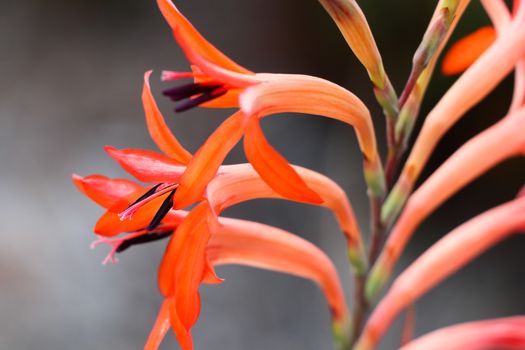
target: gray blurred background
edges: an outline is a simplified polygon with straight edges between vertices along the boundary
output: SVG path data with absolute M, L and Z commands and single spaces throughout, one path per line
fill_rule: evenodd
M 76 191 L 69 178 L 73 171 L 82 175 L 101 173 L 118 178 L 126 174 L 103 153 L 103 145 L 155 149 L 147 134 L 139 98 L 144 70 L 155 69 L 153 84 L 160 105 L 175 133 L 192 152 L 231 111 L 219 110 L 195 110 L 179 115 L 172 113 L 173 106 L 162 98 L 159 90 L 171 85 L 158 82 L 160 69 L 186 70 L 187 64 L 152 0 L 45 0 L 0 1 L 0 165 L 0 233 L 0 349 L 141 349 L 153 323 L 161 301 L 156 284 L 157 267 L 166 242 L 132 248 L 121 256 L 119 265 L 100 266 L 107 248 L 88 249 L 94 237 L 91 230 L 102 210 Z M 383 135 L 382 118 L 365 75 L 328 16 L 315 0 L 196 0 L 175 2 L 204 35 L 238 62 L 255 71 L 311 74 L 330 79 L 352 90 L 368 104 L 376 118 L 378 135 Z M 203 313 L 193 332 L 197 349 L 331 349 L 328 312 L 321 292 L 311 282 L 270 272 L 226 266 L 218 271 L 227 280 L 223 285 L 202 287 Z M 518 235 L 502 243 L 431 292 L 417 304 L 417 334 L 460 321 L 525 313 L 525 238 Z M 329 119 L 287 115 L 266 119 L 263 124 L 270 141 L 292 161 L 330 175 L 347 190 L 362 225 L 366 229 L 368 210 L 355 137 L 350 128 Z M 454 197 L 426 221 L 404 255 L 400 268 L 406 265 L 442 235 L 473 215 L 512 198 L 525 179 L 524 159 L 514 159 L 495 168 Z M 437 1 L 395 0 L 362 0 L 393 84 L 400 90 L 408 74 L 412 57 Z M 316 243 L 334 259 L 350 300 L 351 290 L 342 238 L 331 215 L 322 209 L 275 201 L 252 201 L 228 210 L 224 215 L 248 218 L 288 229 Z M 466 140 L 502 117 L 511 98 L 511 78 L 448 133 L 430 162 L 425 177 Z M 456 37 L 488 22 L 476 0 L 458 29 Z M 424 115 L 454 80 L 436 75 L 422 111 Z M 383 342 L 382 349 L 393 349 L 399 344 L 399 321 Z M 162 349 L 177 349 L 175 338 L 170 333 Z M 245 161 L 238 148 L 227 161 Z

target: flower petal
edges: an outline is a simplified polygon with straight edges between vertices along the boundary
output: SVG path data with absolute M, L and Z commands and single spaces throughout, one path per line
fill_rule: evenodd
M 145 204 L 137 210 L 129 220 L 122 220 L 118 213 L 131 203 L 130 199 L 128 198 L 122 201 L 125 205 L 117 209 L 111 208 L 98 220 L 93 231 L 101 236 L 110 237 L 125 232 L 134 232 L 147 227 L 161 205 L 166 195 L 164 195 Z M 143 192 L 139 192 L 138 195 Z
M 119 150 L 106 145 L 105 149 L 108 154 L 114 159 L 129 173 L 140 181 L 145 182 L 163 183 L 164 182 L 178 182 L 186 168 L 185 166 L 181 166 L 179 162 L 173 160 L 161 154 L 151 151 L 132 149 L 127 149 Z
M 461 147 L 428 178 L 410 197 L 400 217 L 391 231 L 382 253 L 371 272 L 372 277 L 381 271 L 381 278 L 377 277 L 377 285 L 369 290 L 383 285 L 406 245 L 418 226 L 433 212 L 450 197 L 462 188 L 493 167 L 508 158 L 525 154 L 525 106 L 471 139 Z M 382 209 L 388 208 L 387 215 L 382 212 L 382 217 L 389 217 L 390 208 L 401 198 L 408 196 L 407 187 L 394 187 L 393 192 L 394 196 L 388 198 Z
M 190 162 L 180 181 L 180 185 L 174 198 L 174 208 L 183 208 L 190 205 L 200 199 L 209 181 L 214 177 L 227 155 L 231 150 L 239 141 L 243 134 L 246 122 L 245 117 L 242 112 L 237 112 L 222 123 L 206 141 L 202 147 L 198 150 L 193 158 Z
M 205 270 L 203 276 L 203 281 L 201 282 L 208 284 L 219 284 L 221 283 L 225 280 L 219 277 L 218 277 L 215 271 L 214 267 L 208 258 L 206 259 L 206 263 Z
M 443 349 L 452 350 L 461 350 L 465 349 L 474 350 L 497 349 L 521 349 L 525 348 L 525 316 L 515 316 L 506 318 L 469 322 L 442 328 L 427 334 L 413 341 L 400 349 L 405 350 L 439 350 Z
M 192 210 L 178 228 L 169 243 L 159 269 L 159 288 L 164 296 L 174 296 L 176 300 L 176 312 L 181 322 L 188 331 L 196 321 L 201 307 L 198 293 L 198 289 L 202 281 L 206 268 L 206 248 L 210 235 L 207 223 L 209 211 L 209 207 L 206 202 L 202 202 Z
M 321 197 L 306 185 L 304 181 L 282 156 L 268 143 L 261 130 L 257 118 L 252 118 L 249 122 L 245 133 L 244 146 L 246 156 L 255 169 L 264 181 L 277 192 L 283 196 L 290 199 L 310 203 L 319 204 L 323 202 Z
M 168 300 L 169 306 L 170 322 L 171 326 L 182 349 L 183 350 L 193 350 L 193 344 L 192 337 L 190 331 L 185 328 L 180 319 L 177 313 L 176 301 L 174 297 L 170 297 Z
M 184 16 L 180 13 L 175 5 L 169 0 L 157 0 L 158 6 L 166 20 L 172 29 L 175 37 L 177 41 L 188 57 L 189 61 L 193 63 L 191 54 L 197 54 L 214 63 L 226 69 L 245 74 L 253 74 L 253 73 L 237 64 L 217 49 L 202 36 Z
M 157 318 L 153 327 L 150 333 L 147 341 L 144 347 L 144 350 L 157 350 L 160 346 L 162 342 L 170 327 L 169 299 L 166 299 L 162 304 L 158 314 Z
M 431 247 L 397 277 L 389 291 L 376 308 L 369 319 L 358 344 L 364 349 L 374 348 L 389 326 L 400 312 L 446 278 L 509 235 L 525 230 L 525 198 L 521 197 L 490 210 L 466 222 L 446 235 Z M 370 278 L 373 282 L 374 274 Z
M 72 177 L 74 183 L 80 191 L 98 204 L 107 209 L 113 206 L 123 198 L 141 190 L 143 187 L 131 181 L 126 179 L 109 179 L 108 177 L 101 175 L 92 175 L 84 177 L 74 174 Z
M 491 26 L 485 26 L 470 34 L 455 43 L 449 50 L 443 59 L 442 68 L 443 74 L 448 75 L 458 74 L 464 71 L 482 55 L 486 50 L 496 39 L 496 30 Z
M 410 192 L 421 173 L 435 147 L 445 133 L 472 107 L 496 87 L 515 66 L 525 54 L 525 6 L 519 6 L 515 16 L 505 31 L 498 36 L 493 44 L 464 72 L 428 114 L 418 135 L 396 184 L 389 197 L 400 195 L 396 189 Z
M 151 137 L 161 151 L 181 164 L 187 164 L 191 158 L 191 154 L 181 145 L 169 129 L 152 95 L 149 80 L 152 71 L 147 71 L 144 75 L 144 85 L 142 95 L 142 100 L 149 132 Z
M 360 272 L 364 272 L 366 268 L 366 257 L 361 232 L 349 201 L 344 190 L 333 181 L 327 177 L 314 171 L 294 165 L 293 168 L 305 182 L 307 186 L 317 193 L 323 201 L 321 205 L 333 212 L 337 219 L 341 229 L 348 241 L 349 256 L 353 266 Z M 213 179 L 207 187 L 205 196 L 208 200 L 213 211 L 218 214 L 228 207 L 238 203 L 260 198 L 275 198 L 288 199 L 275 191 L 260 177 L 251 164 L 236 164 L 221 167 L 219 176 Z
M 279 113 L 292 112 L 318 115 L 339 120 L 354 127 L 356 132 L 361 149 L 366 158 L 372 161 L 378 157 L 374 130 L 370 114 L 367 108 L 360 99 L 349 91 L 333 83 L 323 79 L 302 75 L 284 75 L 258 74 L 266 82 L 249 87 L 241 94 L 240 99 L 241 110 L 248 116 L 257 115 L 261 117 Z
M 331 261 L 319 248 L 307 241 L 293 234 L 271 226 L 243 220 L 221 218 L 218 228 L 211 237 L 208 249 L 208 255 L 214 265 L 231 264 L 238 264 L 282 272 L 309 279 L 318 284 L 323 291 L 333 313 L 335 319 L 342 320 L 347 317 L 348 311 L 341 284 L 336 271 Z

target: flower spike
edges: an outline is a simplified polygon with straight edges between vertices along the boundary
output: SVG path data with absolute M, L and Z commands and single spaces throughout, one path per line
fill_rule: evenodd
M 400 218 L 392 230 L 381 255 L 372 269 L 367 285 L 367 296 L 370 300 L 374 298 L 388 279 L 393 268 L 408 241 L 420 223 L 438 207 L 460 189 L 491 168 L 502 161 L 511 157 L 525 155 L 525 106 L 518 111 L 506 117 L 501 121 L 470 140 L 458 150 L 429 177 L 411 196 Z
M 424 35 L 423 39 L 414 56 L 412 69 L 406 85 L 400 97 L 400 108 L 399 117 L 395 126 L 395 131 L 394 135 L 395 143 L 395 148 L 389 153 L 386 168 L 386 176 L 389 184 L 394 180 L 394 173 L 406 149 L 421 107 L 425 93 L 429 85 L 440 55 L 471 0 L 440 0 L 437 5 L 428 27 Z
M 436 243 L 407 268 L 394 282 L 387 294 L 381 301 L 370 318 L 357 345 L 357 349 L 362 350 L 373 349 L 390 324 L 401 311 L 447 277 L 458 270 L 501 240 L 512 234 L 525 230 L 525 198 L 521 197 L 510 202 L 499 206 L 480 215 L 458 227 Z
M 434 148 L 442 137 L 466 111 L 488 94 L 512 69 L 521 57 L 525 55 L 525 6 L 520 6 L 516 16 L 506 31 L 499 36 L 494 43 L 455 83 L 429 114 L 417 139 L 399 179 L 388 197 L 382 210 L 382 217 L 384 224 L 391 225 L 399 213 Z

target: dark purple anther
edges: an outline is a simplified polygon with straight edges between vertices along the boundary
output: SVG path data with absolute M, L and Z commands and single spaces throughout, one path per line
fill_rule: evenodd
M 208 93 L 205 93 L 195 98 L 186 101 L 175 108 L 175 112 L 180 113 L 188 110 L 207 102 L 217 98 L 227 93 L 227 90 L 223 88 L 218 88 Z
M 173 206 L 173 197 L 176 190 L 173 190 L 163 202 L 159 209 L 151 221 L 147 228 L 148 232 L 153 230 L 157 227 L 172 208 Z
M 222 87 L 222 85 L 214 84 L 192 83 L 184 85 L 165 90 L 163 92 L 164 95 L 170 97 L 174 101 L 179 101 L 193 96 L 207 93 L 212 91 L 218 88 Z
M 129 208 L 133 206 L 138 203 L 154 194 L 157 190 L 162 184 L 158 184 L 154 186 L 142 195 L 132 203 L 127 207 Z
M 163 239 L 168 237 L 172 235 L 174 231 L 168 231 L 166 232 L 153 232 L 146 234 L 127 240 L 125 240 L 120 244 L 116 250 L 116 253 L 120 253 L 135 245 L 147 243 Z

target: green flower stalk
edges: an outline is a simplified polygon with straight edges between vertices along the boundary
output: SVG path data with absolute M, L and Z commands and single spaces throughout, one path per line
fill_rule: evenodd
M 400 159 L 404 153 L 414 125 L 417 119 L 420 109 L 421 104 L 430 81 L 439 57 L 467 6 L 471 0 L 441 0 L 438 4 L 435 10 L 427 30 L 424 35 L 423 39 L 414 56 L 412 69 L 408 80 L 399 100 L 400 110 L 395 127 L 393 138 L 394 138 L 394 146 L 389 151 L 386 168 L 386 175 L 387 183 L 391 184 Z
M 400 176 L 394 188 L 386 200 L 381 213 L 383 223 L 388 227 L 392 224 L 401 210 L 406 200 L 436 145 L 444 134 L 473 106 L 483 99 L 493 88 L 507 76 L 525 53 L 525 7 L 521 6 L 518 10 L 512 22 L 507 30 L 499 35 L 496 40 L 484 53 L 453 85 L 428 115 Z

